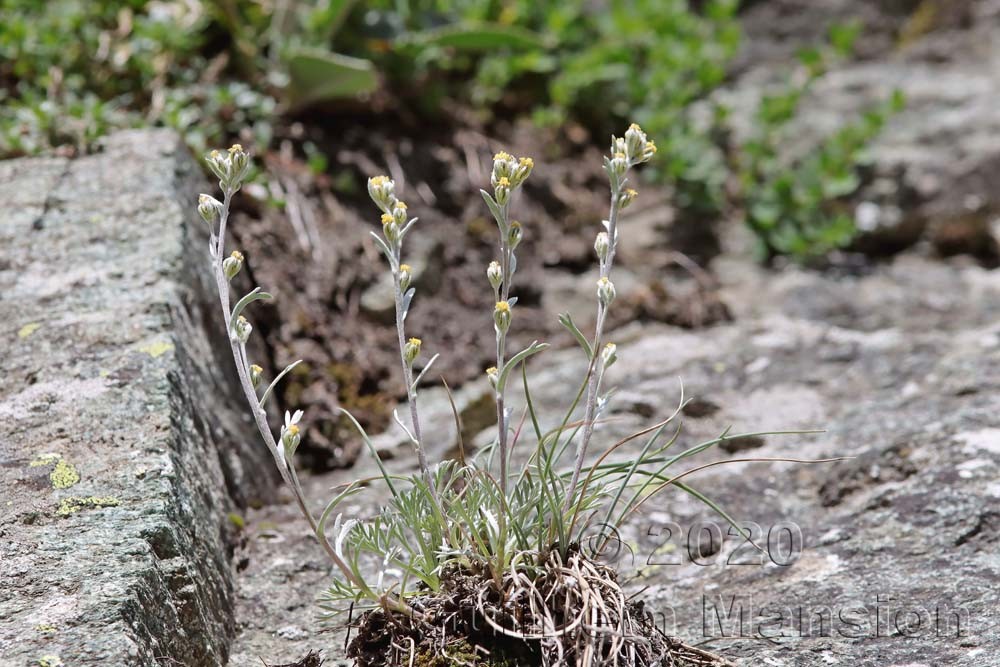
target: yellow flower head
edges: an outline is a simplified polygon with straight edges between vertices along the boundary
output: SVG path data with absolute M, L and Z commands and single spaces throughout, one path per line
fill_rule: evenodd
M 633 130 L 637 132 L 642 132 L 641 128 L 638 124 L 634 123 L 631 123 L 629 127 L 630 130 Z
M 236 143 L 238 144 L 233 144 L 228 150 L 230 154 L 243 151 L 241 144 Z
M 498 187 L 508 187 L 510 186 L 510 182 L 508 178 L 506 177 L 501 177 L 498 182 Z
M 299 425 L 292 424 L 287 427 L 287 432 L 293 436 L 298 435 L 300 431 Z
M 508 301 L 500 301 L 495 304 L 495 312 L 502 313 L 510 313 L 510 308 Z
M 422 342 L 420 338 L 411 337 L 408 341 L 408 343 L 417 347 L 421 346 Z
M 617 152 L 612 156 L 615 158 L 625 159 L 627 155 L 623 152 Z
M 635 198 L 638 194 L 639 193 L 635 190 L 630 188 L 626 190 L 626 194 L 630 197 Z
M 598 282 L 598 285 L 602 285 L 600 286 L 606 285 L 610 282 L 608 278 L 606 277 L 601 277 Z
M 646 151 L 654 155 L 657 151 L 657 148 L 653 140 L 648 140 L 646 143 Z
M 387 176 L 383 175 L 379 175 L 369 179 L 369 183 L 374 186 L 380 186 L 386 184 L 389 180 Z
M 399 267 L 399 271 L 402 272 L 411 272 L 411 266 L 407 264 L 401 264 Z
M 254 373 L 260 373 L 263 371 L 262 367 L 256 364 L 254 364 L 250 366 L 250 370 Z
M 533 168 L 533 159 L 529 157 L 522 157 L 519 161 L 520 166 L 524 167 Z
M 499 370 L 494 366 L 492 366 L 487 369 L 486 370 L 485 372 L 488 376 L 496 374 Z
M 213 159 L 217 159 L 221 156 L 218 150 L 212 150 L 210 153 L 210 157 Z
M 496 161 L 508 161 L 512 159 L 511 155 L 503 151 L 501 151 L 494 155 L 493 160 Z
M 392 215 L 388 213 L 385 213 L 381 215 L 381 222 L 385 225 L 391 223 L 394 219 Z
M 395 207 L 404 210 L 408 209 L 407 208 L 407 204 L 401 200 L 397 200 L 394 205 Z
M 234 250 L 231 254 L 232 258 L 238 261 L 243 261 L 244 258 L 242 254 L 238 251 Z

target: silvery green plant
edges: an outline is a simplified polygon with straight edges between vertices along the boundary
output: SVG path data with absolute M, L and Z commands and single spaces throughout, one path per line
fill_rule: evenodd
M 728 434 L 671 453 L 680 432 L 666 433 L 684 402 L 665 420 L 613 443 L 604 443 L 594 463 L 585 464 L 597 422 L 610 397 L 602 388 L 606 370 L 618 359 L 618 347 L 604 340 L 607 314 L 616 294 L 611 275 L 619 235 L 618 216 L 637 196 L 627 185 L 630 169 L 649 160 L 657 150 L 638 126 L 632 125 L 622 138 L 614 138 L 604 166 L 610 182 L 610 213 L 594 243 L 600 269 L 596 287 L 597 315 L 593 337 L 587 338 L 566 314 L 560 318 L 586 353 L 589 365 L 577 393 L 554 427 L 544 431 L 531 396 L 524 361 L 548 347 L 538 341 L 511 355 L 507 349 L 517 298 L 511 294 L 524 228 L 510 216 L 512 205 L 534 166 L 531 158 L 495 154 L 489 191 L 480 192 L 498 227 L 498 256 L 485 270 L 492 293 L 496 364 L 485 373 L 496 402 L 497 428 L 494 444 L 471 457 L 433 463 L 427 460 L 418 407 L 419 385 L 438 356 L 434 356 L 415 374 L 424 344 L 407 333 L 405 323 L 416 292 L 411 268 L 403 261 L 404 241 L 416 226 L 391 179 L 381 175 L 368 180 L 368 193 L 380 213 L 381 233 L 372 232 L 373 241 L 385 257 L 393 279 L 397 341 L 409 413 L 407 421 L 393 413 L 415 451 L 418 469 L 414 475 L 390 475 L 367 434 L 348 412 L 379 470 L 377 478 L 356 480 L 339 488 L 318 518 L 311 511 L 295 470 L 294 455 L 304 436 L 303 411 L 287 411 L 275 437 L 264 407 L 279 382 L 298 362 L 291 364 L 265 385 L 261 366 L 251 363 L 246 346 L 254 328 L 245 313 L 255 301 L 273 298 L 257 286 L 231 305 L 231 282 L 247 261 L 237 250 L 225 255 L 225 237 L 231 202 L 247 177 L 251 158 L 239 145 L 207 156 L 208 167 L 218 177 L 223 201 L 203 194 L 197 210 L 211 229 L 210 257 L 239 383 L 262 439 L 320 545 L 331 560 L 335 575 L 321 602 L 331 617 L 348 609 L 369 608 L 420 620 L 422 611 L 410 603 L 414 596 L 441 592 L 443 570 L 454 567 L 484 574 L 504 600 L 527 596 L 542 613 L 535 626 L 503 630 L 508 636 L 554 643 L 560 656 L 565 633 L 553 633 L 554 621 L 538 588 L 530 583 L 553 567 L 581 567 L 574 546 L 582 543 L 594 526 L 615 530 L 660 490 L 673 486 L 704 502 L 741 531 L 730 516 L 685 480 L 690 474 L 727 461 L 715 461 L 673 473 L 675 466 L 727 439 L 765 434 Z M 346 500 L 374 485 L 383 484 L 390 497 L 373 516 L 345 517 L 335 511 Z M 519 368 L 526 401 L 525 418 L 531 429 L 512 429 L 512 411 L 505 401 L 506 387 Z M 519 438 L 534 440 L 526 463 L 512 476 L 510 455 Z M 624 652 L 621 638 L 628 629 L 618 624 L 601 636 Z M 580 614 L 601 618 L 600 601 L 590 600 Z M 640 451 L 616 461 L 615 452 L 635 442 Z M 596 664 L 591 649 L 579 665 Z M 583 421 L 573 421 L 582 403 Z

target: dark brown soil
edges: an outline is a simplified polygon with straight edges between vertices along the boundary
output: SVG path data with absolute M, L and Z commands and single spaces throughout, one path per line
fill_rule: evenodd
M 588 623 L 560 637 L 562 658 L 551 644 L 517 638 L 495 630 L 485 619 L 484 612 L 504 627 L 513 629 L 535 627 L 530 604 L 522 597 L 503 596 L 487 576 L 466 571 L 449 571 L 443 578 L 441 591 L 434 595 L 419 596 L 411 600 L 411 607 L 424 617 L 417 619 L 379 609 L 364 613 L 346 655 L 355 660 L 357 667 L 450 667 L 461 664 L 477 667 L 542 667 L 546 665 L 580 665 L 582 647 L 591 634 Z M 638 667 L 732 667 L 723 659 L 663 634 L 640 601 L 627 603 L 633 634 L 627 641 L 631 646 L 631 660 L 615 663 Z M 543 597 L 552 598 L 553 618 L 559 628 L 569 625 L 578 611 L 569 598 L 561 598 L 557 590 L 566 574 L 550 570 L 537 576 L 536 583 Z M 598 642 L 592 665 L 610 664 L 614 662 L 606 644 Z M 612 585 L 616 584 L 617 574 L 608 568 L 595 566 Z M 610 619 L 597 619 L 598 626 Z
M 392 177 L 419 222 L 404 248 L 404 258 L 422 255 L 429 266 L 417 280 L 417 295 L 407 322 L 408 333 L 423 339 L 430 353 L 443 352 L 434 368 L 453 388 L 481 374 L 490 364 L 492 295 L 485 279 L 485 267 L 493 257 L 497 231 L 477 191 L 488 182 L 492 154 L 501 149 L 535 158 L 536 168 L 515 208 L 526 232 L 519 254 L 514 293 L 519 297 L 513 343 L 525 345 L 538 338 L 561 345 L 570 342 L 554 318 L 543 314 L 539 304 L 551 273 L 581 273 L 594 267 L 592 240 L 607 209 L 607 187 L 600 150 L 581 129 L 557 136 L 527 125 L 496 129 L 493 135 L 455 123 L 428 127 L 394 118 L 352 119 L 342 124 L 327 118 L 313 126 L 292 126 L 281 150 L 262 157 L 267 174 L 238 201 L 233 231 L 249 263 L 242 287 L 257 283 L 275 295 L 276 301 L 255 311 L 255 326 L 264 336 L 275 372 L 296 359 L 304 359 L 278 391 L 280 406 L 305 409 L 309 431 L 300 453 L 302 464 L 317 469 L 350 465 L 359 450 L 359 440 L 337 408 L 347 408 L 375 434 L 389 425 L 392 408 L 403 392 L 391 313 L 363 307 L 362 296 L 388 269 L 369 237 L 379 218 L 366 193 L 366 178 L 385 172 Z M 655 280 L 616 303 L 614 325 L 636 320 L 669 322 L 685 326 L 701 326 L 729 318 L 729 313 L 702 278 L 700 283 L 673 261 L 665 235 L 648 249 L 655 259 L 643 269 L 648 276 L 672 270 L 684 288 L 669 293 Z M 328 157 L 323 171 L 309 169 L 302 148 L 308 144 Z M 343 134 L 305 127 L 345 127 Z M 658 195 L 652 186 L 641 185 L 644 194 Z M 266 199 L 284 206 L 263 205 Z

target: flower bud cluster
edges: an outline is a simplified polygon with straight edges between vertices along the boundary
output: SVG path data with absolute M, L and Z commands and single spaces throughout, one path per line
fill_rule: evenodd
M 491 183 L 494 188 L 498 187 L 505 178 L 504 186 L 512 190 L 522 185 L 530 174 L 534 166 L 532 158 L 528 157 L 516 158 L 502 151 L 493 156 L 493 168 L 491 178 Z
M 383 175 L 373 177 L 368 180 L 368 192 L 371 198 L 381 211 L 388 212 L 392 209 L 397 200 L 395 194 L 395 185 L 394 181 Z
M 648 161 L 656 154 L 657 149 L 654 142 L 648 139 L 645 133 L 638 125 L 632 123 L 622 139 L 612 136 L 611 153 L 614 158 L 622 157 L 626 162 L 628 168 Z
M 233 193 L 239 190 L 250 169 L 250 154 L 243 150 L 241 144 L 235 144 L 225 151 L 212 150 L 206 158 L 206 162 L 209 168 L 219 179 L 220 187 L 224 192 Z

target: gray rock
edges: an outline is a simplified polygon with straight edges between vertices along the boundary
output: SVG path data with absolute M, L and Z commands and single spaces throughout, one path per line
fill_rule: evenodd
M 0 666 L 25 666 L 58 659 L 65 665 L 142 666 L 169 663 L 208 667 L 225 663 L 234 629 L 232 576 L 229 562 L 232 498 L 253 497 L 269 487 L 268 475 L 246 475 L 247 466 L 266 465 L 229 401 L 230 368 L 215 361 L 225 343 L 206 331 L 221 331 L 207 272 L 207 232 L 193 210 L 198 190 L 207 189 L 193 160 L 173 132 L 122 132 L 109 137 L 101 153 L 73 160 L 51 158 L 23 159 L 0 163 L 0 291 L 0 336 L 6 345 L 0 368 L 0 485 L 5 490 L 0 512 Z
M 1000 69 L 1000 54 L 990 46 L 1000 37 L 1000 7 L 994 2 L 947 3 L 938 0 L 916 3 L 834 0 L 817 4 L 807 0 L 771 0 L 750 9 L 744 19 L 747 33 L 735 84 L 719 98 L 732 108 L 736 137 L 745 137 L 750 130 L 753 110 L 762 93 L 780 81 L 794 61 L 795 49 L 820 42 L 829 24 L 857 18 L 864 27 L 859 43 L 861 58 L 833 70 L 816 82 L 788 136 L 788 148 L 793 154 L 802 152 L 899 88 L 907 97 L 907 110 L 893 117 L 871 150 L 872 182 L 856 195 L 856 204 L 878 205 L 874 216 L 869 205 L 855 209 L 862 231 L 860 250 L 893 253 L 927 235 L 943 254 L 968 253 L 993 262 L 1000 256 L 995 239 L 988 232 L 988 224 L 1000 210 L 1000 190 L 995 185 L 1000 159 L 1000 80 L 994 73 Z M 920 32 L 914 32 L 916 24 L 927 21 Z

